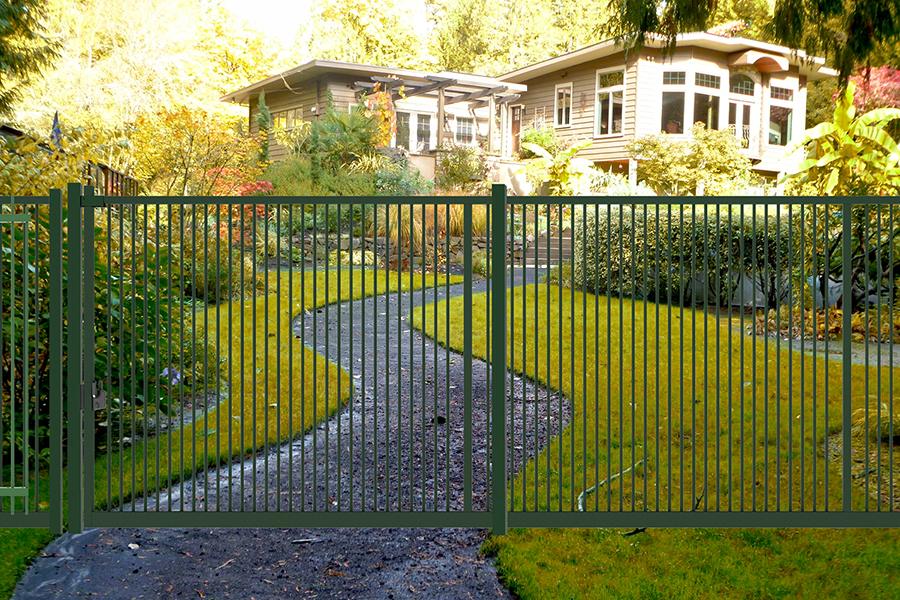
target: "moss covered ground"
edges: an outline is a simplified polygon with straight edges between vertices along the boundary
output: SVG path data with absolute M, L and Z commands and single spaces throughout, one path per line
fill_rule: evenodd
M 508 359 L 513 369 L 563 391 L 573 404 L 573 418 L 563 435 L 552 441 L 509 485 L 513 510 L 574 510 L 580 493 L 641 460 L 646 463 L 586 497 L 586 510 L 738 510 L 807 510 L 840 509 L 841 472 L 833 456 L 827 461 L 822 442 L 841 428 L 841 362 L 803 357 L 772 339 L 742 334 L 740 321 L 674 307 L 600 297 L 546 285 L 530 285 L 509 291 Z M 710 583 L 721 592 L 707 597 L 783 597 L 799 587 L 818 597 L 831 597 L 823 570 L 801 569 L 817 547 L 823 549 L 815 560 L 854 555 L 842 568 L 850 575 L 860 556 L 882 556 L 899 541 L 894 533 L 859 531 L 726 531 L 709 534 L 659 529 L 628 538 L 590 530 L 518 530 L 492 541 L 487 549 L 498 554 L 498 567 L 511 588 L 524 598 L 596 598 L 696 597 Z M 462 351 L 464 334 L 463 297 L 450 299 L 450 331 L 441 318 L 434 332 L 433 304 L 416 312 L 413 322 L 441 342 Z M 900 371 L 851 366 L 853 408 L 862 407 L 880 388 L 882 401 L 889 399 L 890 383 Z M 473 353 L 486 358 L 489 339 L 485 294 L 473 299 Z M 891 482 L 882 481 L 882 495 L 871 474 L 869 495 L 860 484 L 853 486 L 852 507 L 888 510 L 884 497 Z M 886 475 L 889 459 L 900 465 L 896 449 L 885 444 L 877 455 L 874 441 L 864 454 L 864 440 L 856 440 L 858 460 L 881 461 Z M 770 554 L 746 551 L 743 539 L 765 538 L 786 557 L 776 564 Z M 652 551 L 627 550 L 640 555 L 639 576 L 611 561 L 625 549 L 651 547 Z M 892 562 L 868 566 L 869 579 L 900 586 L 889 574 Z M 711 541 L 707 552 L 691 550 L 705 536 L 730 549 L 720 560 Z M 773 567 L 795 572 L 770 589 L 766 580 Z M 670 569 L 679 554 L 697 569 Z M 606 572 L 589 567 L 609 562 Z M 509 432 L 515 444 L 522 432 Z

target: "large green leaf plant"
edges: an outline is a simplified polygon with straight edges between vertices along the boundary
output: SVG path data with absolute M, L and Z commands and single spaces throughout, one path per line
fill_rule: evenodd
M 822 123 L 806 131 L 804 137 L 787 148 L 786 155 L 805 149 L 808 157 L 782 178 L 781 182 L 793 180 L 809 187 L 820 195 L 836 196 L 853 195 L 891 195 L 900 192 L 900 147 L 885 129 L 890 122 L 900 118 L 900 108 L 878 108 L 857 117 L 853 101 L 855 84 L 850 82 L 838 101 L 835 109 L 833 122 Z

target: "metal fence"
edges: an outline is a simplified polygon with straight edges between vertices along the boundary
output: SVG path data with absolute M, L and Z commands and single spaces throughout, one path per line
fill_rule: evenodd
M 82 250 L 60 258 L 45 304 L 66 301 L 66 349 L 49 339 L 49 361 L 67 381 L 68 433 L 65 444 L 69 531 L 88 526 L 488 526 L 501 533 L 508 527 L 570 526 L 896 526 L 895 460 L 894 343 L 900 329 L 894 298 L 900 257 L 898 217 L 890 198 L 792 198 L 793 204 L 750 205 L 732 198 L 513 198 L 497 185 L 489 197 L 339 198 L 232 198 L 98 197 L 76 185 L 69 187 L 66 248 Z M 38 460 L 18 470 L 5 457 L 7 488 L 51 468 Z M 4 388 L 4 427 L 22 395 L 14 385 Z M 29 397 L 61 407 L 61 389 L 43 386 Z M 37 340 L 48 326 L 26 312 L 21 321 Z M 20 363 L 15 337 L 5 337 L 4 364 Z M 555 264 L 522 261 L 526 252 L 556 258 Z M 51 488 L 49 506 L 61 512 L 61 488 Z M 571 260 L 564 260 L 562 232 L 571 237 Z M 47 440 L 35 434 L 33 457 Z M 62 464 L 62 442 L 50 452 Z M 0 524 L 21 523 L 18 511 Z

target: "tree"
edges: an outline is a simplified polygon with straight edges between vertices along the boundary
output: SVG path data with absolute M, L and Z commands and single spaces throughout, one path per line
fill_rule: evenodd
M 839 72 L 839 81 L 842 88 L 859 64 L 864 64 L 882 50 L 883 45 L 892 45 L 900 41 L 900 16 L 896 2 L 881 0 L 776 0 L 769 31 L 773 40 L 792 48 L 804 49 L 808 55 L 826 56 Z M 629 47 L 641 48 L 649 36 L 660 36 L 665 40 L 667 50 L 674 50 L 677 34 L 707 29 L 714 24 L 713 19 L 720 4 L 718 0 L 699 2 L 692 0 L 615 0 L 616 10 L 609 29 Z
M 667 134 L 644 136 L 629 143 L 627 149 L 631 157 L 638 159 L 638 179 L 653 189 L 656 193 L 666 195 L 692 195 L 702 182 L 707 195 L 725 195 L 749 185 L 752 176 L 751 162 L 743 153 L 738 142 L 729 130 L 708 130 L 701 122 L 692 127 L 692 138 L 687 141 L 675 141 Z
M 312 32 L 310 42 L 313 57 L 404 68 L 418 68 L 425 62 L 424 39 L 417 28 L 417 24 L 425 24 L 424 5 L 420 3 L 408 3 L 397 0 L 387 0 L 377 3 L 367 0 L 324 0 L 318 7 L 312 18 Z
M 137 163 L 135 175 L 151 193 L 168 196 L 177 195 L 205 196 L 214 194 L 223 195 L 233 194 L 241 184 L 256 180 L 261 170 L 254 160 L 258 146 L 255 136 L 237 133 L 238 119 L 221 116 L 210 112 L 182 106 L 152 114 L 143 114 L 135 121 L 135 131 L 131 139 Z
M 44 1 L 40 0 L 16 0 L 0 3 L 0 115 L 8 116 L 12 114 L 12 106 L 21 96 L 21 87 L 27 84 L 32 76 L 39 75 L 42 69 L 51 65 L 57 54 L 57 45 L 45 36 L 45 26 L 43 20 Z

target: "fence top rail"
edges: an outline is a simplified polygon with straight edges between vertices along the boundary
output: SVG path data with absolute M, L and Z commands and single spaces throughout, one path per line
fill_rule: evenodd
M 5 206 L 9 205 L 22 206 L 46 205 L 51 203 L 51 196 L 0 196 L 0 206 Z
M 881 205 L 900 204 L 900 197 L 884 196 L 835 196 L 829 197 L 807 196 L 683 196 L 668 197 L 649 196 L 508 196 L 507 204 L 519 206 L 538 205 L 582 205 L 617 206 L 621 205 L 658 206 L 728 206 L 732 205 L 807 206 L 836 205 L 848 207 L 856 205 Z
M 178 196 L 174 197 L 162 196 L 94 196 L 93 200 L 102 205 L 255 205 L 353 205 L 368 204 L 393 206 L 394 205 L 444 205 L 448 204 L 467 205 L 484 205 L 492 203 L 490 196 L 410 196 L 406 197 L 394 196 L 211 196 L 207 197 L 193 196 Z

